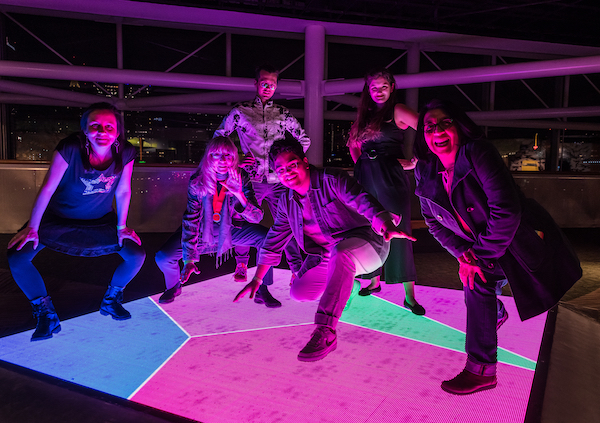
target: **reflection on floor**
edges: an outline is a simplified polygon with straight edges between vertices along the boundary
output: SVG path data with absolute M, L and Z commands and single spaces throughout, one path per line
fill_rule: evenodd
M 386 285 L 380 294 L 354 298 L 338 327 L 338 348 L 323 360 L 311 363 L 297 362 L 296 355 L 310 338 L 316 303 L 296 303 L 289 298 L 289 271 L 275 268 L 275 283 L 270 292 L 284 304 L 280 309 L 269 309 L 246 298 L 236 304 L 231 301 L 242 286 L 227 275 L 185 287 L 182 295 L 171 304 L 159 305 L 157 296 L 126 303 L 134 319 L 121 322 L 93 313 L 62 322 L 62 331 L 50 340 L 30 343 L 31 330 L 0 339 L 0 359 L 172 413 L 203 422 L 477 422 L 523 422 L 546 315 L 520 322 L 512 297 L 502 297 L 510 317 L 499 332 L 498 388 L 464 397 L 450 395 L 439 389 L 440 382 L 456 375 L 464 366 L 465 309 L 462 291 L 417 286 L 417 298 L 427 308 L 427 317 L 417 317 L 401 306 L 404 298 L 401 286 Z

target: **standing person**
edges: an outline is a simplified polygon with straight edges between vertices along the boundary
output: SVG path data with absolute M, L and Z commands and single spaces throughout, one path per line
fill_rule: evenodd
M 578 259 L 564 236 L 547 211 L 536 202 L 523 196 L 495 147 L 483 139 L 483 133 L 464 112 L 450 102 L 433 100 L 421 111 L 414 151 L 419 161 L 414 172 L 417 183 L 416 194 L 420 197 L 422 213 L 431 233 L 458 261 L 460 279 L 463 283 L 467 310 L 466 344 L 467 360 L 465 368 L 458 376 L 441 384 L 442 389 L 453 394 L 467 394 L 496 387 L 497 331 L 509 316 L 496 296 L 502 283 L 508 279 L 522 321 L 551 309 L 582 275 Z
M 216 137 L 209 142 L 197 170 L 190 179 L 188 189 L 188 202 L 181 227 L 173 234 L 156 255 L 156 263 L 165 276 L 166 290 L 158 301 L 162 303 L 171 303 L 181 292 L 181 286 L 188 280 L 192 273 L 200 273 L 196 265 L 202 254 L 216 254 L 218 267 L 229 256 L 231 248 L 237 245 L 260 248 L 267 233 L 267 228 L 258 224 L 264 216 L 256 201 L 247 173 L 238 169 L 238 151 L 233 142 L 227 137 Z M 256 301 L 269 307 L 280 307 L 281 303 L 269 293 L 267 286 L 273 283 L 271 270 L 257 292 Z M 183 257 L 183 268 L 180 273 L 179 261 Z
M 259 206 L 265 200 L 272 216 L 274 217 L 280 195 L 285 191 L 285 187 L 280 183 L 277 177 L 269 167 L 268 155 L 273 142 L 285 138 L 286 132 L 301 143 L 304 153 L 310 147 L 310 140 L 301 126 L 288 109 L 275 103 L 271 100 L 276 90 L 280 72 L 270 64 L 257 67 L 255 76 L 256 98 L 251 102 L 246 102 L 236 105 L 223 120 L 219 128 L 215 131 L 214 136 L 227 136 L 236 130 L 239 137 L 242 151 L 246 156 L 241 166 L 248 170 Z M 236 281 L 247 281 L 247 266 L 249 255 L 249 248 L 235 248 L 237 265 L 234 277 Z M 294 275 L 302 264 L 302 258 L 296 242 L 292 239 L 286 248 L 286 259 Z
M 403 148 L 404 131 L 409 127 L 416 129 L 418 114 L 395 100 L 395 81 L 393 76 L 387 69 L 377 69 L 367 72 L 358 110 L 358 116 L 351 129 L 348 144 L 352 158 L 355 162 L 354 177 L 383 205 L 385 209 L 402 216 L 400 227 L 403 232 L 411 234 L 411 207 L 410 203 L 411 189 L 408 176 L 404 170 L 414 169 L 414 161 L 405 159 Z M 412 243 L 406 239 L 391 239 L 390 253 L 383 267 L 383 273 L 386 283 L 391 284 L 403 283 L 405 291 L 404 305 L 417 315 L 424 315 L 426 309 L 415 300 L 414 288 L 417 277 L 413 254 Z M 371 284 L 360 290 L 359 295 L 364 296 L 381 291 L 381 269 L 371 274 Z
M 287 139 L 274 142 L 270 152 L 271 164 L 283 185 L 289 189 L 280 199 L 274 222 L 259 253 L 257 270 L 252 280 L 237 295 L 234 301 L 238 301 L 248 292 L 251 299 L 260 287 L 263 277 L 272 266 L 279 264 L 282 250 L 293 235 L 307 256 L 291 286 L 290 296 L 297 301 L 319 301 L 315 321 L 316 327 L 309 342 L 299 353 L 298 361 L 314 361 L 322 359 L 337 346 L 336 326 L 352 292 L 357 292 L 360 285 L 353 278 L 358 274 L 372 272 L 383 264 L 389 251 L 389 238 L 400 237 L 415 240 L 396 228 L 398 217 L 388 212 L 352 178 L 345 172 L 332 169 L 318 169 L 310 166 L 301 146 L 296 140 Z
M 48 171 L 35 200 L 29 221 L 8 243 L 8 261 L 13 278 L 31 303 L 37 322 L 31 341 L 47 339 L 61 330 L 60 322 L 44 283 L 32 260 L 44 247 L 70 255 L 92 257 L 116 253 L 124 260 L 116 269 L 100 306 L 100 313 L 118 320 L 130 319 L 132 315 L 121 305 L 124 287 L 137 274 L 146 257 L 138 235 L 126 225 L 131 195 L 131 180 L 136 149 L 128 142 L 124 141 L 121 114 L 109 103 L 97 103 L 90 106 L 83 114 L 80 122 L 81 132 L 63 139 L 56 148 Z M 113 198 L 116 202 L 117 210 L 113 211 Z

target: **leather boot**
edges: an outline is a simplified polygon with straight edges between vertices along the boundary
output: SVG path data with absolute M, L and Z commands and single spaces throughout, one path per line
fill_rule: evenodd
M 111 315 L 113 319 L 118 320 L 126 320 L 131 318 L 131 314 L 121 305 L 123 298 L 123 287 L 116 287 L 109 285 L 108 289 L 105 294 L 100 308 L 100 313 L 103 315 Z
M 40 297 L 31 301 L 34 316 L 37 320 L 36 328 L 31 337 L 31 341 L 45 340 L 46 339 L 52 338 L 53 334 L 60 332 L 61 328 L 60 322 L 56 312 L 49 296 Z
M 261 284 L 258 290 L 255 294 L 254 302 L 258 304 L 265 304 L 269 308 L 277 308 L 282 306 L 281 302 L 274 298 L 268 289 L 267 285 Z

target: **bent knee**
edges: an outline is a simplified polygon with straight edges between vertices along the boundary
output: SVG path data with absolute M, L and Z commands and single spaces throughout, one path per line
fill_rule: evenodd
M 309 302 L 318 300 L 321 294 L 320 292 L 312 292 L 305 289 L 299 288 L 294 288 L 293 284 L 290 290 L 290 297 L 294 300 L 300 302 Z

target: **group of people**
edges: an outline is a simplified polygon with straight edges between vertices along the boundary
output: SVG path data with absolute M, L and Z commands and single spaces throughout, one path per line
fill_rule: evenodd
M 348 146 L 355 164 L 354 177 L 341 170 L 312 167 L 305 154 L 311 143 L 300 125 L 287 109 L 272 102 L 278 80 L 278 71 L 269 65 L 257 68 L 255 100 L 235 106 L 216 131 L 188 185 L 188 201 L 181 226 L 156 253 L 156 263 L 164 274 L 166 288 L 159 300 L 163 304 L 173 302 L 192 273 L 199 273 L 198 263 L 203 254 L 214 254 L 218 266 L 234 254 L 237 262 L 234 279 L 247 282 L 249 247 L 258 248 L 256 273 L 234 298 L 236 302 L 246 296 L 270 308 L 282 305 L 267 289 L 273 282 L 273 266 L 280 264 L 284 250 L 291 272 L 290 297 L 298 301 L 318 301 L 314 332 L 298 356 L 299 361 L 317 361 L 337 348 L 337 324 L 351 297 L 381 292 L 381 281 L 405 286 L 405 307 L 420 316 L 426 309 L 416 301 L 414 287 L 417 278 L 411 245 L 410 186 L 406 170 L 414 170 L 423 216 L 433 237 L 457 259 L 467 307 L 466 366 L 458 376 L 442 383 L 442 389 L 454 394 L 468 394 L 496 386 L 497 331 L 509 316 L 497 295 L 508 281 L 522 320 L 551 309 L 581 275 L 580 263 L 559 228 L 540 205 L 522 195 L 496 149 L 467 115 L 450 102 L 435 100 L 425 106 L 420 115 L 396 101 L 394 76 L 384 68 L 367 73 L 356 120 L 351 129 Z M 123 289 L 140 269 L 146 257 L 138 235 L 126 225 L 135 148 L 123 139 L 122 117 L 109 103 L 93 104 L 81 117 L 81 132 L 60 141 L 27 223 L 9 242 L 8 260 L 13 277 L 30 301 L 37 321 L 31 340 L 49 339 L 61 329 L 60 322 L 41 277 L 31 260 L 44 247 L 77 256 L 95 256 L 117 253 L 124 259 L 115 271 L 99 311 L 120 321 L 132 317 L 122 305 Z M 403 133 L 409 126 L 417 131 L 412 160 L 403 149 Z M 262 200 L 266 201 L 274 221 L 269 229 L 259 223 L 263 220 Z M 236 131 L 241 144 L 237 147 L 228 136 Z M 363 288 L 359 279 L 368 280 Z

